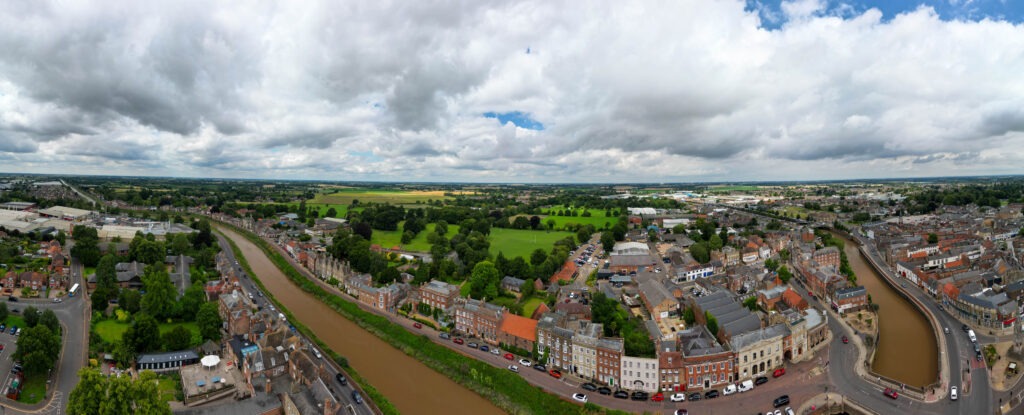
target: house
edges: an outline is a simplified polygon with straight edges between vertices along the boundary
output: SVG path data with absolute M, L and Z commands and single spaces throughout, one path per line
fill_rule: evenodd
M 833 270 L 837 270 L 839 269 L 841 257 L 838 248 L 833 246 L 829 246 L 822 249 L 815 250 L 812 254 L 812 260 L 822 266 L 829 267 Z
M 620 378 L 619 385 L 628 389 L 645 391 L 651 393 L 659 391 L 659 359 L 627 356 L 623 355 L 621 358 L 620 369 Z
M 432 280 L 431 281 L 419 287 L 419 301 L 430 306 L 432 308 L 446 311 L 454 304 L 455 300 L 459 295 L 459 287 L 442 281 Z
M 581 323 L 582 327 L 575 332 L 572 338 L 572 355 L 573 369 L 575 374 L 585 379 L 593 380 L 597 380 L 597 352 L 598 342 L 603 332 L 603 325 L 598 323 Z
M 866 288 L 862 286 L 852 287 L 837 289 L 832 296 L 832 308 L 841 314 L 852 311 L 857 311 L 866 308 L 868 305 Z
M 477 336 L 490 343 L 496 343 L 499 328 L 506 311 L 503 307 L 484 302 L 480 300 L 466 299 L 459 298 L 454 307 L 455 323 L 455 330 L 468 336 Z
M 682 389 L 689 391 L 699 391 L 711 389 L 718 389 L 735 381 L 734 354 L 727 344 L 719 343 L 711 333 L 703 326 L 698 326 L 678 333 L 678 346 L 682 361 L 679 369 Z M 668 390 L 679 390 L 674 388 Z
M 521 288 L 525 282 L 524 280 L 510 276 L 505 276 L 501 281 L 501 288 L 507 291 L 517 293 L 521 292 Z
M 498 333 L 498 341 L 500 344 L 511 345 L 523 350 L 532 350 L 537 340 L 537 327 L 538 321 L 528 318 L 519 316 L 506 311 L 503 316 Z
M 199 362 L 199 357 L 195 351 L 191 350 L 184 350 L 172 352 L 151 354 L 142 354 L 137 357 L 136 362 L 136 371 L 148 370 L 158 372 L 176 371 L 183 366 L 191 364 L 195 364 Z
M 655 279 L 651 278 L 639 284 L 639 294 L 645 305 L 648 311 L 655 320 L 660 320 L 667 317 L 672 313 L 678 311 L 679 302 L 665 286 Z
M 571 369 L 573 360 L 572 355 L 573 351 L 572 340 L 575 331 L 568 328 L 569 320 L 566 315 L 559 313 L 549 313 L 542 314 L 537 324 L 537 347 L 539 352 L 546 355 L 549 367 L 565 370 Z

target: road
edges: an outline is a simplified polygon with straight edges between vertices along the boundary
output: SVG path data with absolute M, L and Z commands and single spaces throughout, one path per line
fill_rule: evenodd
M 63 179 L 59 181 L 64 185 L 68 187 L 75 192 L 81 197 L 88 200 L 92 205 L 94 209 L 97 203 L 96 200 L 86 194 L 75 187 L 69 184 Z
M 29 305 L 41 310 L 50 309 L 54 311 L 61 323 L 63 331 L 61 356 L 56 365 L 54 378 L 56 381 L 51 390 L 52 400 L 43 406 L 36 405 L 30 406 L 11 401 L 5 398 L 0 398 L 0 403 L 5 409 L 4 414 L 23 414 L 60 413 L 66 406 L 68 396 L 78 382 L 78 372 L 85 365 L 87 350 L 87 331 L 89 312 L 89 304 L 83 294 L 77 296 L 64 298 L 60 303 L 42 300 L 25 300 L 8 303 L 9 309 L 22 311 Z M 78 283 L 82 284 L 82 265 L 73 258 L 71 266 L 70 284 Z M 9 358 L 14 349 L 6 349 L 3 353 Z M 8 343 L 13 343 L 12 339 L 4 339 Z M 84 293 L 84 288 L 78 291 Z
M 240 278 L 240 284 L 245 293 L 249 293 L 253 294 L 253 300 L 255 304 L 265 310 L 274 307 L 267 298 L 260 295 L 261 291 L 254 281 L 249 277 L 238 263 L 233 251 L 225 236 L 216 231 L 215 234 L 219 245 L 230 261 L 235 264 L 242 278 Z M 336 365 L 332 363 L 326 365 L 327 376 L 324 380 L 324 383 L 335 392 L 335 395 L 339 402 L 346 406 L 351 405 L 357 414 L 374 415 L 367 405 L 355 404 L 351 399 L 351 383 L 347 386 L 341 386 L 335 378 L 339 371 Z M 304 344 L 312 344 L 310 340 L 299 334 Z M 368 399 L 364 393 L 363 395 L 364 400 Z

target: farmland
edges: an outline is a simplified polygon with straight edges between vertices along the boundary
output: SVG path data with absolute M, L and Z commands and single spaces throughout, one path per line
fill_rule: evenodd
M 351 205 L 355 199 L 362 203 L 387 203 L 400 205 L 409 204 L 421 204 L 436 200 L 446 200 L 451 198 L 444 195 L 445 191 L 417 191 L 395 190 L 371 190 L 352 188 L 329 194 L 318 194 L 312 199 L 307 201 L 307 205 L 316 204 L 338 205 L 336 204 Z

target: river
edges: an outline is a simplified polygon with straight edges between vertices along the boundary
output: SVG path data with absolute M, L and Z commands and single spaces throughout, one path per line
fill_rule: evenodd
M 350 364 L 379 391 L 403 414 L 451 414 L 455 413 L 500 414 L 505 413 L 487 400 L 407 355 L 345 318 L 293 284 L 267 257 L 256 245 L 236 233 L 218 226 L 219 231 L 235 242 L 266 289 L 300 321 L 308 327 L 334 351 L 347 358 Z
M 879 341 L 872 368 L 878 374 L 901 381 L 908 385 L 922 386 L 929 385 L 937 379 L 937 347 L 933 330 L 924 315 L 907 300 L 898 294 L 875 270 L 862 255 L 855 242 L 833 233 L 834 236 L 843 240 L 845 244 L 844 250 L 851 266 L 856 274 L 858 283 L 865 286 L 874 303 L 879 304 Z

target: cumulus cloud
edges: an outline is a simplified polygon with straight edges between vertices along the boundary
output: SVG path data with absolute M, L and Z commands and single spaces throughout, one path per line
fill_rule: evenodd
M 945 20 L 928 6 L 886 17 L 878 10 L 819 0 L 782 1 L 776 10 L 759 2 L 704 0 L 661 4 L 590 3 L 585 9 L 565 2 L 350 2 L 256 3 L 241 9 L 234 4 L 187 1 L 172 4 L 121 2 L 103 7 L 87 2 L 13 1 L 0 16 L 0 158 L 8 171 L 39 171 L 58 163 L 67 173 L 90 172 L 100 166 L 129 174 L 375 180 L 538 181 L 666 181 L 783 179 L 1019 173 L 1024 157 L 1024 79 L 1024 27 L 996 18 Z M 527 129 L 492 118 L 494 114 L 527 114 L 536 124 Z

